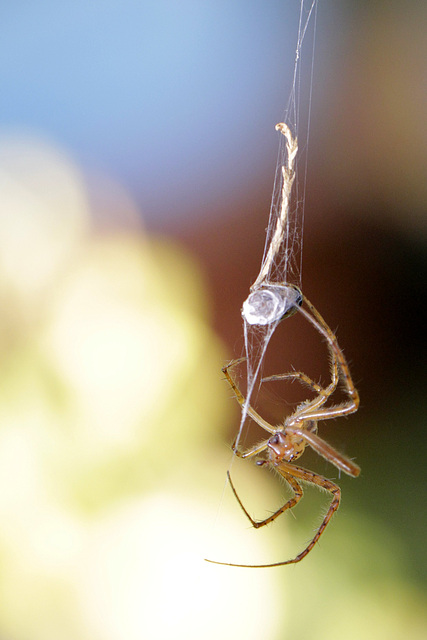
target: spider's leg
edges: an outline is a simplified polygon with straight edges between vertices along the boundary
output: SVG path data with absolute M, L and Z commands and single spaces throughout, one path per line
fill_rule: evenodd
M 339 507 L 341 496 L 341 491 L 338 485 L 326 478 L 313 472 L 300 467 L 293 466 L 286 462 L 282 462 L 277 467 L 277 471 L 287 479 L 290 474 L 299 480 L 314 484 L 330 492 L 332 496 L 332 501 L 324 518 L 314 537 L 303 551 L 298 554 L 294 559 L 274 564 L 273 566 L 278 566 L 296 563 L 302 560 L 313 548 L 319 539 L 334 514 Z
M 242 503 L 232 482 L 229 471 L 227 473 L 228 479 L 233 492 L 241 508 L 251 523 L 253 527 L 257 529 L 268 524 L 276 519 L 276 518 L 287 510 L 293 508 L 303 496 L 303 491 L 297 480 L 291 475 L 280 472 L 281 474 L 290 486 L 294 494 L 286 503 L 275 512 L 264 520 L 258 521 L 253 520 Z
M 328 344 L 332 359 L 331 364 L 331 373 L 332 379 L 330 384 L 326 390 L 331 390 L 327 397 L 331 395 L 336 388 L 338 381 L 338 371 L 341 372 L 341 377 L 344 383 L 345 391 L 349 398 L 348 401 L 339 405 L 316 413 L 311 410 L 319 408 L 325 403 L 326 399 L 316 399 L 307 405 L 304 417 L 305 419 L 309 413 L 309 418 L 313 420 L 321 420 L 350 414 L 356 412 L 359 406 L 359 395 L 352 380 L 348 365 L 342 351 L 339 346 L 335 335 L 315 308 L 304 295 L 303 299 L 309 311 L 302 306 L 296 308 L 317 330 L 326 340 Z
M 315 535 L 305 549 L 294 558 L 290 560 L 275 563 L 255 565 L 249 565 L 220 562 L 209 560 L 207 561 L 212 563 L 245 568 L 264 568 L 275 567 L 298 563 L 311 551 L 319 539 L 340 504 L 341 494 L 340 488 L 333 482 L 315 473 L 300 467 L 293 466 L 286 462 L 282 462 L 276 468 L 279 473 L 289 482 L 290 477 L 297 481 L 299 480 L 314 484 L 328 491 L 332 494 L 332 501 L 326 514 L 320 526 Z M 244 510 L 248 518 L 253 522 L 245 510 Z
M 226 365 L 222 368 L 223 373 L 232 369 L 243 362 L 247 359 L 244 355 L 243 357 L 233 359 Z
M 322 394 L 326 391 L 322 386 L 312 380 L 309 376 L 302 372 L 293 371 L 295 372 L 291 372 L 280 374 L 276 374 L 266 377 L 262 379 L 262 383 L 267 382 L 283 380 L 290 379 L 295 379 L 300 381 L 304 385 L 309 387 L 318 394 Z
M 238 435 L 233 443 L 232 447 L 232 451 L 239 457 L 244 459 L 252 457 L 261 453 L 266 449 L 268 444 L 269 440 L 266 440 L 245 451 L 240 451 L 237 446 Z
M 339 367 L 342 363 L 338 357 L 338 351 L 346 367 L 349 376 L 349 372 L 344 357 L 337 343 L 335 336 L 322 317 L 308 300 L 303 296 L 304 301 L 310 310 L 311 313 L 300 307 L 296 307 L 315 327 L 322 335 L 326 338 L 330 355 L 330 368 L 331 380 L 328 386 L 324 388 L 319 384 L 315 382 L 306 374 L 302 372 L 293 372 L 274 375 L 264 378 L 261 382 L 289 379 L 298 379 L 302 384 L 310 387 L 318 396 L 305 404 L 305 411 L 317 409 L 324 405 L 337 388 L 339 380 Z
M 245 398 L 238 387 L 235 381 L 229 372 L 229 369 L 233 367 L 237 364 L 244 360 L 246 358 L 243 358 L 232 362 L 228 365 L 222 368 L 222 370 L 226 378 L 234 393 L 237 400 L 241 406 L 245 406 Z M 249 405 L 247 408 L 247 413 L 257 424 L 270 433 L 275 433 L 277 430 L 277 428 L 272 426 L 265 420 Z
M 319 408 L 319 410 L 312 410 L 311 405 L 305 405 L 303 409 L 300 413 L 294 415 L 292 419 L 288 423 L 292 428 L 299 423 L 306 420 L 313 421 L 319 421 L 337 418 L 351 414 L 356 412 L 358 408 L 358 399 L 356 404 L 352 399 L 350 401 L 324 408 Z

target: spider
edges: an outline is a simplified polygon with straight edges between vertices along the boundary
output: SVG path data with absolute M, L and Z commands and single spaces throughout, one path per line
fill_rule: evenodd
M 248 414 L 255 422 L 269 433 L 270 437 L 246 451 L 239 450 L 235 440 L 232 447 L 236 455 L 242 458 L 251 458 L 267 451 L 267 457 L 256 462 L 257 466 L 270 465 L 284 478 L 294 495 L 281 507 L 271 515 L 262 521 L 254 521 L 242 503 L 232 482 L 228 471 L 227 474 L 233 493 L 243 511 L 253 526 L 257 529 L 269 524 L 286 511 L 293 508 L 303 496 L 301 481 L 323 488 L 332 495 L 332 501 L 322 522 L 314 536 L 305 549 L 292 559 L 269 564 L 251 565 L 228 563 L 208 560 L 217 564 L 240 567 L 259 568 L 281 566 L 300 562 L 314 547 L 339 506 L 341 497 L 340 487 L 330 480 L 314 472 L 293 464 L 303 453 L 307 445 L 342 471 L 355 478 L 360 474 L 360 467 L 331 446 L 317 434 L 317 423 L 322 420 L 326 420 L 351 414 L 357 411 L 359 404 L 359 395 L 352 381 L 348 365 L 335 336 L 320 314 L 301 292 L 300 305 L 294 307 L 309 321 L 326 340 L 331 360 L 330 366 L 331 382 L 324 388 L 302 372 L 294 372 L 275 375 L 263 378 L 262 382 L 294 379 L 311 388 L 316 395 L 313 399 L 302 402 L 291 415 L 286 418 L 283 424 L 274 426 L 264 420 L 250 405 L 247 410 Z M 232 369 L 246 358 L 242 358 L 231 362 L 222 369 L 240 405 L 244 405 L 245 399 L 231 374 Z M 340 381 L 347 397 L 343 403 L 325 406 L 328 400 L 337 388 Z

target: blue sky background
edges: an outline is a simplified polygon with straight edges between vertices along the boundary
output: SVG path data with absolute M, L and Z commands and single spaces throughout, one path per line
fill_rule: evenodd
M 295 0 L 261 2 L 244 0 L 198 2 L 194 0 L 112 1 L 88 1 L 60 2 L 39 0 L 35 2 L 3 3 L 0 12 L 0 76 L 2 91 L 0 106 L 0 128 L 9 131 L 25 131 L 45 137 L 67 150 L 84 168 L 97 170 L 113 176 L 129 188 L 142 208 L 145 218 L 158 223 L 172 218 L 195 215 L 201 207 L 233 198 L 257 172 L 267 170 L 272 180 L 277 144 L 274 125 L 282 116 L 290 91 L 300 3 Z M 342 38 L 342 29 L 329 24 L 330 32 Z M 339 7 L 333 18 L 339 22 L 344 16 Z M 328 24 L 324 14 L 319 25 Z

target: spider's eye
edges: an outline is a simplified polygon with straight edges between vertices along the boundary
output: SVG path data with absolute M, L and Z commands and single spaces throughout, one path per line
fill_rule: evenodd
M 279 455 L 279 456 L 283 455 L 284 448 L 287 448 L 286 442 L 286 438 L 283 433 L 279 432 L 271 437 L 268 443 L 268 447 L 274 452 L 276 456 Z
M 270 438 L 269 443 L 271 445 L 280 445 L 284 443 L 286 439 L 283 433 L 279 432 L 275 434 Z

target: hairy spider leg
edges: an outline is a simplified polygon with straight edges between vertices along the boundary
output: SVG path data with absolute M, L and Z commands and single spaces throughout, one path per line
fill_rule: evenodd
M 237 384 L 229 372 L 229 371 L 242 362 L 247 359 L 243 357 L 232 361 L 227 365 L 222 368 L 222 372 L 223 372 L 235 395 L 236 399 L 242 407 L 245 403 L 245 398 L 237 385 Z M 266 421 L 250 406 L 249 406 L 247 410 L 248 415 L 254 420 L 263 428 L 267 431 L 271 433 L 275 433 L 276 429 L 273 427 Z
M 276 374 L 263 378 L 262 382 L 276 381 L 287 379 L 297 379 L 304 385 L 310 387 L 313 391 L 317 393 L 317 397 L 311 401 L 304 404 L 312 409 L 322 406 L 333 393 L 336 389 L 339 381 L 339 376 L 337 351 L 342 355 L 335 336 L 319 313 L 301 292 L 302 298 L 315 316 L 315 318 L 309 317 L 304 313 L 303 314 L 326 339 L 331 358 L 330 365 L 331 383 L 325 388 L 315 382 L 304 372 L 292 372 L 281 374 Z M 333 348 L 335 343 L 337 349 Z M 300 305 L 294 307 L 298 309 Z
M 286 462 L 282 462 L 276 468 L 277 470 L 291 486 L 295 492 L 294 483 L 297 484 L 301 491 L 301 496 L 299 496 L 297 502 L 302 496 L 302 491 L 300 485 L 296 479 L 319 486 L 332 494 L 332 501 L 324 518 L 320 526 L 315 535 L 305 549 L 294 558 L 290 560 L 273 563 L 254 565 L 221 562 L 210 560 L 206 560 L 209 562 L 222 565 L 245 568 L 264 568 L 275 567 L 298 563 L 310 552 L 317 542 L 340 504 L 341 494 L 341 490 L 335 483 L 324 477 L 301 467 L 294 466 Z M 288 508 L 288 503 L 295 499 L 297 495 L 271 516 L 264 521 L 255 523 L 249 515 L 240 500 L 230 480 L 233 491 L 242 509 L 252 524 L 258 528 L 267 524 L 276 518 Z
M 303 496 L 303 491 L 301 486 L 298 482 L 292 475 L 283 473 L 281 474 L 290 486 L 294 494 L 294 496 L 287 501 L 284 505 L 271 515 L 262 521 L 255 521 L 246 510 L 237 492 L 231 479 L 230 473 L 227 470 L 227 477 L 234 495 L 241 508 L 251 523 L 254 528 L 258 529 L 272 522 L 280 515 L 289 509 L 292 509 L 300 500 Z
M 224 374 L 234 393 L 237 400 L 242 407 L 245 403 L 245 397 L 244 397 L 230 373 L 230 370 L 245 360 L 247 358 L 241 358 L 232 361 L 227 365 L 222 368 Z M 238 437 L 237 435 L 232 445 L 232 450 L 238 457 L 243 458 L 251 457 L 260 453 L 267 448 L 268 439 L 258 444 L 244 452 L 240 451 L 236 445 Z M 260 426 L 270 433 L 273 434 L 278 430 L 266 421 L 249 405 L 247 412 L 250 417 Z
M 303 294 L 303 301 L 311 312 L 307 311 L 303 306 L 298 306 L 297 309 L 318 331 L 327 341 L 333 354 L 333 360 L 337 359 L 338 367 L 342 376 L 345 391 L 349 397 L 348 401 L 334 406 L 322 409 L 316 412 L 312 409 L 320 409 L 328 397 L 316 398 L 305 405 L 301 413 L 295 412 L 295 422 L 301 422 L 301 419 L 324 420 L 351 414 L 357 411 L 359 404 L 359 395 L 352 380 L 348 365 L 342 351 L 339 346 L 335 335 L 326 323 L 320 314 Z M 334 385 L 332 381 L 327 389 Z
M 275 374 L 262 378 L 261 383 L 284 380 L 293 379 L 299 380 L 301 384 L 307 386 L 311 389 L 318 394 L 322 394 L 326 391 L 321 385 L 315 382 L 306 374 L 302 372 L 292 371 L 294 372 L 290 372 L 281 374 Z

